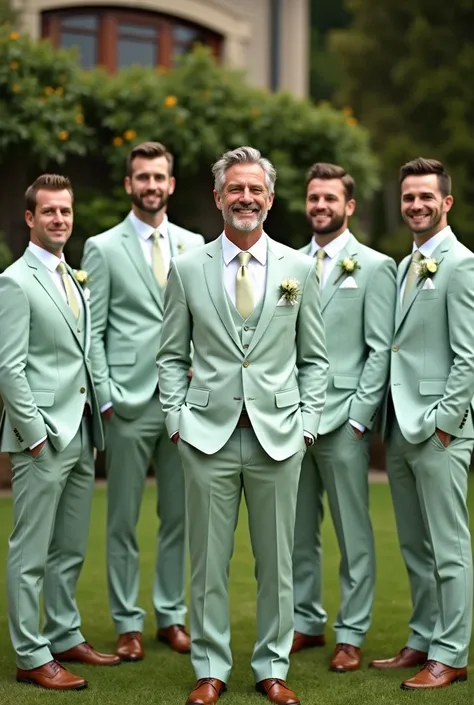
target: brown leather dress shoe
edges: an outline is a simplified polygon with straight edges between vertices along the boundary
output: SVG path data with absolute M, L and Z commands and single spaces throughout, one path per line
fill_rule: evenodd
M 225 682 L 212 678 L 202 678 L 197 681 L 193 690 L 190 694 L 186 702 L 186 705 L 214 705 L 218 700 L 220 696 L 227 688 Z
M 134 662 L 141 661 L 144 657 L 144 651 L 142 645 L 142 634 L 139 632 L 128 632 L 120 635 L 117 643 L 116 652 L 117 656 L 123 661 L 130 662 Z
M 406 690 L 417 690 L 441 688 L 457 683 L 466 681 L 468 677 L 467 672 L 467 668 L 456 669 L 443 664 L 437 661 L 429 660 L 416 676 L 402 683 L 401 689 Z
M 62 663 L 67 662 L 81 663 L 82 664 L 96 666 L 116 666 L 122 664 L 119 656 L 112 654 L 104 654 L 97 651 L 87 642 L 84 642 L 63 652 L 52 654 L 54 659 Z
M 280 679 L 271 678 L 269 679 L 264 679 L 256 684 L 256 690 L 267 697 L 270 702 L 275 703 L 275 705 L 299 705 L 300 701 L 293 691 L 290 690 L 285 681 Z
M 320 647 L 325 646 L 326 642 L 324 634 L 322 635 L 315 635 L 317 636 L 308 635 L 295 631 L 294 633 L 292 646 L 290 652 L 292 654 L 300 651 L 307 648 Z
M 333 659 L 331 660 L 329 670 L 334 672 L 341 673 L 358 670 L 361 666 L 361 649 L 352 645 L 340 643 L 336 645 Z
M 395 657 L 382 660 L 374 660 L 369 665 L 370 668 L 385 669 L 391 669 L 414 668 L 419 666 L 423 666 L 426 662 L 428 654 L 405 646 Z
M 179 653 L 186 654 L 191 652 L 191 643 L 190 638 L 184 626 L 180 625 L 173 625 L 166 628 L 160 628 L 157 632 L 157 639 L 162 642 L 167 643 L 171 649 Z
M 88 684 L 86 680 L 73 674 L 67 670 L 60 664 L 53 660 L 40 667 L 31 670 L 17 669 L 16 681 L 20 683 L 30 684 L 47 689 L 56 690 L 79 690 L 87 688 Z

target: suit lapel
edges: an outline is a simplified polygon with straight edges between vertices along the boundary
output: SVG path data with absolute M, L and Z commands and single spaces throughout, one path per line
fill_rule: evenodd
M 163 293 L 155 279 L 151 268 L 145 259 L 138 235 L 135 231 L 132 224 L 127 217 L 123 222 L 122 242 L 128 254 L 133 265 L 154 298 L 161 311 L 163 311 Z
M 267 263 L 267 274 L 266 287 L 262 311 L 250 344 L 248 350 L 248 355 L 253 350 L 260 340 L 265 332 L 274 314 L 276 306 L 280 297 L 279 286 L 284 278 L 291 276 L 291 272 L 282 272 L 285 260 L 283 251 L 276 242 L 268 238 Z
M 204 263 L 204 273 L 210 297 L 217 312 L 227 332 L 239 349 L 243 352 L 243 347 L 233 320 L 227 301 L 223 279 L 223 265 L 221 236 L 214 241 L 213 246 L 207 249 L 208 260 Z
M 357 246 L 358 244 L 356 239 L 352 236 L 345 248 L 342 249 L 337 257 L 337 262 L 330 274 L 326 283 L 321 292 L 321 310 L 324 311 L 334 295 L 341 285 L 343 281 L 348 275 L 347 273 L 341 271 L 337 263 L 348 256 L 357 260 L 357 255 L 358 251 Z

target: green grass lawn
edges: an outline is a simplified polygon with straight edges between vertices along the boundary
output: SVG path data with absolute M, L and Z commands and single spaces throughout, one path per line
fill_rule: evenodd
M 4 569 L 1 576 L 0 607 L 0 705 L 31 705 L 39 703 L 59 705 L 79 702 L 85 705 L 147 705 L 152 704 L 183 705 L 194 682 L 194 676 L 188 656 L 177 655 L 154 640 L 155 629 L 151 599 L 151 590 L 157 522 L 154 514 L 155 492 L 150 486 L 146 492 L 139 529 L 141 552 L 141 603 L 148 611 L 144 641 L 146 659 L 138 664 L 123 664 L 117 668 L 99 669 L 78 666 L 73 670 L 89 679 L 89 689 L 74 693 L 52 693 L 28 686 L 16 684 L 14 656 L 8 635 Z M 326 666 L 334 645 L 332 630 L 328 629 L 329 644 L 326 648 L 305 651 L 293 657 L 288 680 L 305 705 L 397 705 L 417 701 L 463 705 L 474 702 L 474 690 L 471 681 L 441 691 L 419 694 L 403 692 L 398 688 L 405 672 L 385 673 L 364 669 L 356 673 L 341 675 L 329 673 Z M 378 560 L 378 580 L 373 624 L 364 648 L 365 667 L 372 658 L 392 655 L 405 644 L 410 605 L 406 575 L 398 549 L 388 485 L 373 485 L 372 490 L 372 512 L 376 536 Z M 263 704 L 265 700 L 255 692 L 249 662 L 255 635 L 255 587 L 245 511 L 243 507 L 237 532 L 236 549 L 232 564 L 230 593 L 234 662 L 234 668 L 228 691 L 222 698 L 223 705 Z M 115 639 L 107 603 L 105 572 L 104 532 L 106 505 L 104 488 L 98 488 L 95 493 L 89 550 L 79 586 L 78 597 L 85 636 L 99 649 L 112 651 Z M 330 520 L 324 526 L 324 583 L 325 605 L 331 620 L 335 617 L 339 599 L 338 578 L 338 553 Z M 0 561 L 4 567 L 11 522 L 11 501 L 0 497 Z M 470 508 L 474 516 L 474 476 L 471 481 Z M 469 664 L 474 668 L 474 655 Z

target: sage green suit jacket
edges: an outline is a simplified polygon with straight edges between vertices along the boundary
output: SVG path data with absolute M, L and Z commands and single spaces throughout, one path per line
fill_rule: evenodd
M 473 414 L 474 378 L 474 254 L 460 243 L 451 232 L 441 243 L 431 256 L 439 262 L 438 270 L 432 277 L 433 288 L 427 288 L 422 278 L 418 278 L 403 307 L 400 302 L 400 291 L 411 260 L 411 254 L 402 261 L 398 270 L 395 332 L 391 354 L 390 395 L 401 432 L 407 441 L 417 444 L 427 440 L 439 428 L 455 437 L 474 438 Z
M 319 301 L 319 289 L 314 263 L 305 256 L 268 238 L 267 277 L 263 308 L 248 348 L 244 348 L 229 307 L 231 306 L 224 288 L 222 246 L 221 237 L 201 249 L 173 260 L 165 297 L 165 309 L 159 363 L 160 393 L 169 433 L 179 432 L 182 439 L 206 454 L 213 454 L 223 447 L 236 427 L 244 404 L 258 440 L 268 455 L 277 460 L 284 460 L 302 449 L 304 430 L 317 435 L 325 399 L 328 366 Z M 300 281 L 300 294 L 295 305 L 277 305 L 281 297 L 280 285 L 288 276 Z M 194 347 L 193 378 L 189 387 L 186 375 L 190 363 L 189 350 L 191 341 Z
M 92 326 L 91 360 L 99 400 L 101 407 L 111 401 L 119 414 L 126 419 L 134 419 L 140 415 L 154 394 L 158 382 L 156 356 L 159 348 L 164 307 L 164 292 L 156 282 L 151 268 L 145 259 L 138 236 L 128 216 L 124 221 L 108 231 L 88 239 L 85 244 L 82 268 L 88 272 L 90 279 Z M 203 237 L 168 223 L 171 257 L 202 246 L 204 242 Z
M 352 234 L 349 242 L 339 255 L 338 260 L 350 257 L 356 260 L 361 267 L 350 275 L 342 273 L 336 264 L 321 292 L 321 305 L 325 327 L 326 343 L 330 365 L 326 404 L 319 429 L 320 434 L 330 433 L 351 418 L 371 430 L 384 397 L 387 385 L 390 359 L 390 350 L 394 327 L 396 288 L 396 265 L 392 259 L 360 243 Z M 346 288 L 342 285 L 352 275 L 357 287 Z M 301 250 L 309 255 L 311 242 Z
M 0 392 L 4 402 L 4 411 L 1 422 L 0 450 L 4 452 L 19 452 L 28 448 L 46 436 L 58 452 L 64 450 L 75 436 L 80 425 L 86 400 L 91 404 L 93 416 L 93 432 L 94 444 L 99 450 L 103 449 L 104 443 L 100 414 L 92 379 L 90 360 L 90 314 L 82 289 L 78 286 L 84 310 L 85 331 L 78 329 L 78 323 L 54 282 L 47 268 L 27 249 L 22 257 L 9 267 L 0 277 Z M 88 390 L 90 398 L 85 397 Z M 70 268 L 69 273 L 75 278 Z

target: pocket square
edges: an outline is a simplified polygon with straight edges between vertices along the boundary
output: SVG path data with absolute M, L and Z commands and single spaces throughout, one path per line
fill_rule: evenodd
M 422 290 L 431 290 L 435 289 L 435 286 L 433 281 L 431 278 L 427 278 L 424 283 L 422 287 Z
M 342 283 L 340 287 L 341 289 L 350 288 L 358 288 L 358 286 L 355 280 L 352 276 L 348 276 Z
M 282 306 L 291 306 L 295 305 L 296 302 L 294 303 L 289 302 L 285 297 L 286 296 L 282 296 L 279 300 L 276 305 L 277 307 Z

